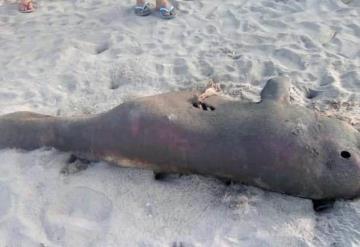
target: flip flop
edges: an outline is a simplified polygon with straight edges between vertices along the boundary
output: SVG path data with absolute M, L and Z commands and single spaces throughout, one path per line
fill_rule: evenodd
M 19 12 L 24 13 L 30 13 L 35 11 L 37 7 L 37 6 L 36 2 L 30 1 L 25 4 L 22 1 L 19 5 L 18 8 Z M 20 8 L 23 7 L 23 9 Z
M 176 15 L 174 6 L 172 6 L 168 8 L 164 7 L 162 7 L 159 9 L 160 13 L 160 16 L 164 19 L 171 19 L 175 17 Z
M 134 11 L 136 15 L 141 16 L 146 16 L 151 14 L 151 12 L 152 4 L 148 2 L 145 2 L 142 6 L 140 5 L 135 6 Z

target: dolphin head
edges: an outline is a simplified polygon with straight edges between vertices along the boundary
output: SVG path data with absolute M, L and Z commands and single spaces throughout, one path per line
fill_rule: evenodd
M 326 183 L 322 186 L 328 189 L 327 193 L 333 194 L 336 197 L 347 199 L 351 199 L 360 196 L 360 133 L 355 128 L 344 122 L 334 119 L 328 119 L 323 122 L 320 129 L 321 141 L 321 146 L 324 168 L 328 172 L 323 172 L 322 174 L 326 179 L 322 180 Z

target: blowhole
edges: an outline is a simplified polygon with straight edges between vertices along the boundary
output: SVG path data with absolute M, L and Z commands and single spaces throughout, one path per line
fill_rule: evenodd
M 349 159 L 351 157 L 351 153 L 347 151 L 341 151 L 341 153 L 340 153 L 342 158 Z

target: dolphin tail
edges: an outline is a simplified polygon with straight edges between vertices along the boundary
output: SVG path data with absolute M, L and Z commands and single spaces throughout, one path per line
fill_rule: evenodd
M 55 122 L 55 118 L 47 115 L 43 115 L 30 112 L 17 112 L 15 113 L 8 114 L 0 117 L 0 148 L 17 148 L 21 149 L 30 150 L 36 149 L 41 147 L 51 145 L 54 140 L 53 122 Z

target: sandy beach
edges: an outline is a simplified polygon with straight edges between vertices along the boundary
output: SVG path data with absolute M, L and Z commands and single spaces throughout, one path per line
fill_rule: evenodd
M 346 121 L 360 129 L 360 1 L 333 0 L 257 0 L 183 0 L 174 2 L 178 15 L 174 20 L 162 20 L 156 13 L 147 17 L 136 17 L 133 12 L 134 1 L 82 0 L 70 0 L 38 1 L 39 9 L 31 14 L 18 13 L 16 2 L 0 0 L 0 114 L 26 110 L 50 115 L 69 116 L 102 112 L 130 99 L 172 91 L 205 88 L 209 82 L 220 83 L 223 93 L 235 100 L 258 101 L 260 90 L 269 78 L 284 74 L 292 79 L 291 98 L 292 104 L 298 104 Z M 85 169 L 75 173 L 63 174 L 62 170 L 70 154 L 51 149 L 42 149 L 29 152 L 18 150 L 0 150 L 0 246 L 47 246 L 177 246 L 360 246 L 360 201 L 337 201 L 333 210 L 319 215 L 313 211 L 311 201 L 269 192 L 242 185 L 226 186 L 218 180 L 194 175 L 171 179 L 161 183 L 154 181 L 151 171 L 121 168 L 102 162 L 92 163 Z

